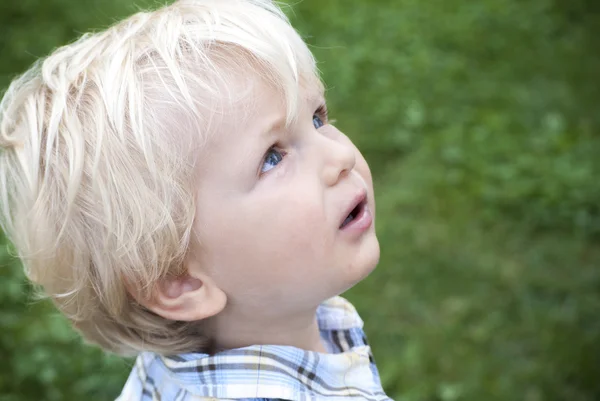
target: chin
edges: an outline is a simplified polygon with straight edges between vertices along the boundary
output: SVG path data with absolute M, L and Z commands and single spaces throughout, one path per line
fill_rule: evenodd
M 376 267 L 379 261 L 380 257 L 380 249 L 378 241 L 375 235 L 373 237 L 373 249 L 369 254 L 365 256 L 363 263 L 362 275 L 358 281 L 360 281 L 367 277 Z
M 366 278 L 373 271 L 374 271 L 379 261 L 380 255 L 380 250 L 378 240 L 375 235 L 368 241 L 372 241 L 364 252 L 360 254 L 360 259 L 357 264 L 353 265 L 351 270 L 346 275 L 347 279 L 345 288 L 339 293 L 345 292 L 355 285 Z

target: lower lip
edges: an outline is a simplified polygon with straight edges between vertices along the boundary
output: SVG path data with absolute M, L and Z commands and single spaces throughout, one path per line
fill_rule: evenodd
M 341 227 L 340 231 L 355 234 L 360 234 L 364 232 L 370 228 L 373 221 L 373 217 L 367 204 L 362 209 L 359 215 L 355 217 L 352 221 L 342 228 Z

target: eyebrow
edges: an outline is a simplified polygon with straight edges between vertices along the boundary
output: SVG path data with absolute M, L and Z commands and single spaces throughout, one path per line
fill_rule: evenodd
M 251 158 L 251 154 L 255 152 L 256 149 L 260 149 L 260 147 L 272 137 L 274 132 L 282 132 L 286 125 L 286 113 L 278 114 L 273 120 L 266 124 L 266 128 L 260 130 L 257 137 L 257 144 L 254 149 L 248 150 L 248 157 Z M 325 103 L 325 94 L 323 88 L 320 88 L 316 91 L 315 91 L 307 98 L 306 102 L 311 108 L 315 108 Z M 299 113 L 297 113 L 297 118 Z
M 275 131 L 279 131 L 286 126 L 286 115 L 284 114 L 280 114 L 272 121 L 267 125 L 266 124 L 266 129 L 261 130 L 260 134 L 259 132 L 259 137 L 262 138 L 269 137 Z
M 324 88 L 320 88 L 317 92 L 308 98 L 308 103 L 314 106 L 315 105 L 319 105 L 325 103 L 326 101 L 325 91 Z
M 262 143 L 262 138 L 266 138 L 270 137 L 273 132 L 278 131 L 282 131 L 282 128 L 286 127 L 286 114 L 281 114 L 276 117 L 272 122 L 268 124 L 266 129 L 261 130 L 259 135 Z M 315 109 L 325 103 L 325 94 L 322 89 L 308 97 L 306 102 L 310 107 Z M 296 118 L 298 118 L 300 113 L 296 113 Z

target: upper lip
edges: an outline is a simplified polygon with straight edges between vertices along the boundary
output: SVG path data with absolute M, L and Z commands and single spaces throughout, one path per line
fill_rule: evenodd
M 367 191 L 363 188 L 356 192 L 352 198 L 351 202 L 347 204 L 347 207 L 345 208 L 338 227 L 341 227 L 344 222 L 350 213 L 361 203 L 366 202 L 367 198 Z

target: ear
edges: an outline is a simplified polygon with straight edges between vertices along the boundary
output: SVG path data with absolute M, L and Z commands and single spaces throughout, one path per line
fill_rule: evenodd
M 227 296 L 214 282 L 210 277 L 194 269 L 189 269 L 184 275 L 175 277 L 167 277 L 157 284 L 150 299 L 137 299 L 141 304 L 153 312 L 169 320 L 186 321 L 196 321 L 215 316 L 223 310 L 227 301 Z

